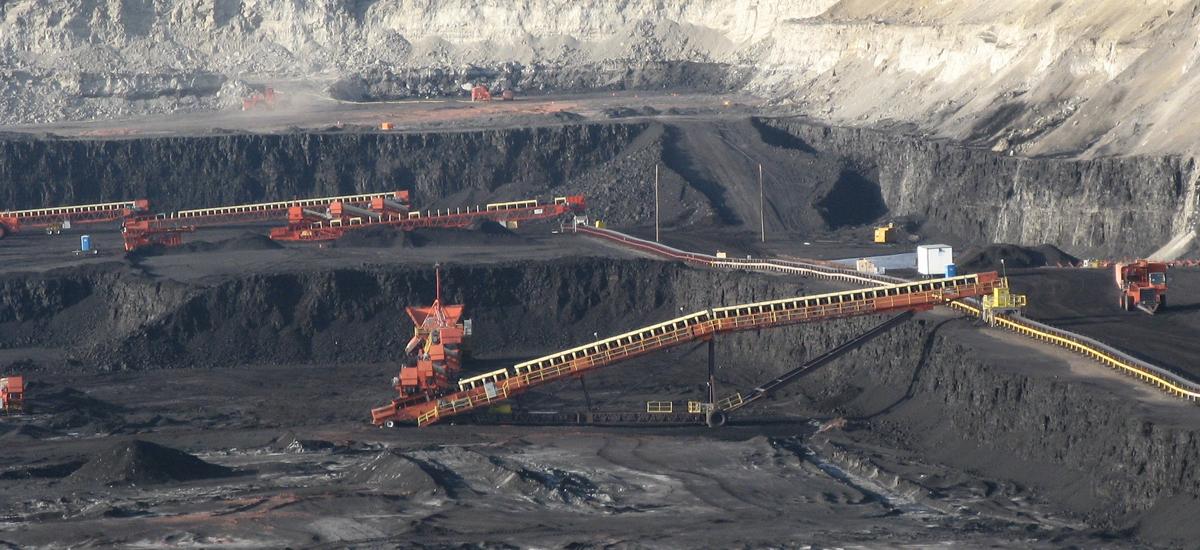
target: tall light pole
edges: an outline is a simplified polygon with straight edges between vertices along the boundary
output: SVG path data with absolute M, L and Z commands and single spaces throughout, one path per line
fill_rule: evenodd
M 655 241 L 660 243 L 660 222 L 659 199 L 659 170 L 657 162 L 655 168 L 654 194 L 655 200 Z
M 765 243 L 765 219 L 763 179 L 763 172 L 762 165 L 760 162 L 758 165 L 760 194 L 760 219 L 761 241 Z

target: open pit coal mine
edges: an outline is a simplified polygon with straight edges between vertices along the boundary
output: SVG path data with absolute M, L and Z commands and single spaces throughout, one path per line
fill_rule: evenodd
M 376 427 L 370 410 L 387 404 L 415 327 L 404 308 L 433 303 L 440 268 L 442 304 L 464 304 L 473 329 L 462 350 L 464 378 L 711 308 L 862 288 L 842 281 L 747 269 L 716 269 L 674 260 L 571 230 L 569 218 L 500 226 L 355 232 L 322 244 L 271 241 L 263 222 L 198 229 L 179 246 L 124 252 L 118 223 L 86 226 L 97 254 L 77 255 L 79 227 L 49 236 L 30 229 L 0 240 L 0 373 L 25 379 L 25 411 L 0 418 L 0 547 L 30 547 L 662 547 L 1193 547 L 1200 538 L 1200 407 L 1081 355 L 995 327 L 947 306 L 929 309 L 732 414 L 717 428 L 686 414 L 679 423 L 655 422 L 647 402 L 672 402 L 675 413 L 708 399 L 708 345 L 697 340 L 529 390 L 515 398 L 425 426 Z M 653 239 L 656 167 L 663 242 L 680 249 L 732 257 L 842 259 L 908 253 L 918 244 L 943 242 L 974 253 L 970 271 L 991 271 L 1002 257 L 1013 289 L 1030 297 L 1026 316 L 1100 340 L 1183 376 L 1200 377 L 1200 270 L 1173 268 L 1171 305 L 1154 316 L 1119 310 L 1110 271 L 1055 266 L 1066 259 L 1144 256 L 1172 238 L 1191 211 L 1178 206 L 1192 195 L 1193 163 L 1174 155 L 1082 159 L 1018 156 L 896 132 L 828 126 L 794 117 L 691 113 L 665 117 L 643 111 L 584 121 L 563 117 L 536 125 L 395 132 L 340 128 L 268 133 L 216 132 L 164 137 L 77 137 L 11 133 L 0 139 L 0 203 L 10 210 L 144 198 L 160 211 L 408 189 L 419 210 L 583 194 L 590 222 Z M 714 337 L 716 394 L 744 394 L 867 331 L 889 316 L 876 314 L 723 334 Z M 896 222 L 901 243 L 871 245 L 874 226 Z M 762 165 L 764 209 L 759 211 L 758 166 Z

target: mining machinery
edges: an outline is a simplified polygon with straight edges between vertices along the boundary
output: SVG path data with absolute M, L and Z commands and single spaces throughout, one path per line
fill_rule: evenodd
M 421 228 L 468 228 L 484 221 L 493 221 L 512 227 L 522 222 L 582 214 L 586 208 L 583 196 L 557 197 L 547 204 L 535 199 L 490 203 L 484 205 L 411 212 L 410 194 L 405 190 L 396 191 L 212 207 L 157 214 L 148 213 L 148 201 L 143 200 L 3 212 L 0 216 L 0 238 L 23 228 L 38 227 L 54 233 L 73 224 L 120 221 L 125 251 L 132 251 L 151 245 L 176 246 L 182 243 L 183 235 L 204 227 L 278 220 L 287 222 L 285 226 L 272 228 L 270 238 L 282 241 L 323 241 L 336 239 L 353 230 L 383 226 L 406 231 Z
M 489 88 L 485 84 L 468 85 L 463 86 L 470 91 L 471 101 L 473 102 L 492 101 L 493 97 Z M 501 91 L 500 99 L 506 101 L 511 101 L 515 98 L 514 93 L 511 89 L 505 89 Z
M 254 92 L 249 96 L 243 99 L 241 111 L 249 111 L 261 108 L 271 110 L 275 108 L 279 95 L 274 88 L 269 86 L 264 88 L 262 92 Z
M 471 87 L 471 102 L 484 101 L 491 101 L 492 97 L 490 91 L 487 86 L 481 84 Z
M 1167 263 L 1144 260 L 1139 260 L 1128 263 L 1115 263 L 1114 268 L 1114 279 L 1117 287 L 1120 291 L 1119 305 L 1128 312 L 1136 308 L 1152 315 L 1166 306 L 1167 279 L 1166 274 L 1168 267 Z
M 191 232 L 201 227 L 288 219 L 293 210 L 324 212 L 334 207 L 356 209 L 378 205 L 381 212 L 406 212 L 409 207 L 409 192 L 404 190 L 387 192 L 301 199 L 261 203 L 245 204 L 186 210 L 162 214 L 132 216 L 125 219 L 122 228 L 126 251 L 131 251 L 153 244 L 172 246 L 181 245 L 183 233 Z
M 390 406 L 394 408 L 402 408 L 430 401 L 453 390 L 461 368 L 462 353 L 466 338 L 471 335 L 471 320 L 462 320 L 464 305 L 444 304 L 442 300 L 440 267 L 435 267 L 435 298 L 431 306 L 423 307 L 407 307 L 406 312 L 414 324 L 414 334 L 405 347 L 404 356 L 397 376 L 393 378 L 393 386 L 399 395 Z
M 371 410 L 373 424 L 389 427 L 405 422 L 425 426 L 445 418 L 496 404 L 536 387 L 557 381 L 581 377 L 598 369 L 654 352 L 693 342 L 710 341 L 718 334 L 761 329 L 858 316 L 922 310 L 961 299 L 982 296 L 1008 284 L 995 271 L 962 276 L 892 284 L 863 289 L 708 309 L 500 369 L 459 380 L 455 386 L 450 377 L 434 377 L 434 385 L 413 386 L 397 381 L 400 396 L 389 404 Z M 711 395 L 705 415 L 711 420 L 721 411 L 722 404 Z M 741 406 L 740 399 L 723 400 L 726 407 Z M 429 341 L 432 337 L 423 340 L 419 331 L 413 341 Z M 712 388 L 710 367 L 710 393 Z
M 555 197 L 551 203 L 542 203 L 535 199 L 492 203 L 484 205 L 435 210 L 422 212 L 391 209 L 383 205 L 372 205 L 369 209 L 334 202 L 325 210 L 294 207 L 288 210 L 288 226 L 271 229 L 270 238 L 281 241 L 323 241 L 337 239 L 351 231 L 375 227 L 387 227 L 407 231 L 422 228 L 467 228 L 484 221 L 491 221 L 511 225 L 526 221 L 551 219 L 585 212 L 586 202 L 583 196 Z
M 90 224 L 116 221 L 143 214 L 149 209 L 148 200 L 137 200 L 21 210 L 12 210 L 0 212 L 0 238 L 17 233 L 24 229 L 32 228 L 43 229 L 48 233 L 56 234 L 74 225 Z
M 7 414 L 17 414 L 23 412 L 24 408 L 24 394 L 25 390 L 23 376 L 9 376 L 0 378 L 0 413 Z

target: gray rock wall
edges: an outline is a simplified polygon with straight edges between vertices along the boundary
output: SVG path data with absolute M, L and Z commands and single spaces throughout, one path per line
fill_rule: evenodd
M 768 119 L 768 123 L 794 135 L 815 149 L 854 158 L 874 168 L 891 216 L 911 216 L 921 221 L 921 234 L 957 242 L 999 242 L 1029 245 L 1052 243 L 1077 255 L 1144 256 L 1171 239 L 1185 223 L 1187 200 L 1194 200 L 1194 160 L 1173 156 L 1138 156 L 1094 159 L 1020 158 L 952 143 L 855 128 L 828 127 L 787 119 Z

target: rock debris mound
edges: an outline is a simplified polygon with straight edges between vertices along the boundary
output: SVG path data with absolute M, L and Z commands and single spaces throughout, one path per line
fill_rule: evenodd
M 385 451 L 380 453 L 361 469 L 351 473 L 348 478 L 350 482 L 378 489 L 410 496 L 419 495 L 430 495 L 445 491 L 441 482 L 429 473 L 416 461 L 399 453 Z
M 1002 259 L 1005 267 L 1014 269 L 1077 264 L 1079 259 L 1063 251 L 1052 245 L 1046 244 L 1033 247 L 1026 247 L 1008 244 L 994 244 L 983 247 L 973 247 L 969 249 L 959 258 L 958 265 L 967 271 L 983 271 L 1000 269 Z
M 407 248 L 415 246 L 408 233 L 389 226 L 381 226 L 383 225 L 348 231 L 334 242 L 336 247 L 360 248 Z
M 467 228 L 423 228 L 408 232 L 385 226 L 374 226 L 347 232 L 335 241 L 335 246 L 340 247 L 375 248 L 402 248 L 447 245 L 481 245 L 525 240 L 521 236 L 495 221 L 484 221 Z
M 126 485 L 144 485 L 205 479 L 229 476 L 235 473 L 232 469 L 206 462 L 188 453 L 142 440 L 132 440 L 119 443 L 93 456 L 81 467 L 68 477 L 67 481 L 76 484 L 99 484 L 111 486 Z
M 266 235 L 250 232 L 245 232 L 239 236 L 214 242 L 204 241 L 186 242 L 178 247 L 169 247 L 158 244 L 145 246 L 126 255 L 132 258 L 159 256 L 170 254 L 181 254 L 201 252 L 248 251 L 275 250 L 284 246 L 272 240 Z

